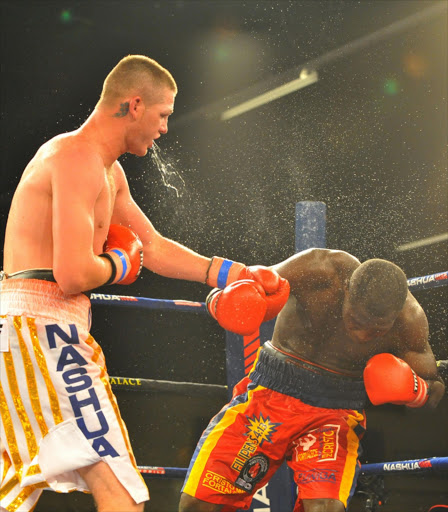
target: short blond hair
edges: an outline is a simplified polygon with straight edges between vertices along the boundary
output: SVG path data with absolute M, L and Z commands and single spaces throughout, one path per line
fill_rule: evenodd
M 127 96 L 135 94 L 141 95 L 145 101 L 151 102 L 156 101 L 155 95 L 161 88 L 165 87 L 177 94 L 177 85 L 173 77 L 170 72 L 153 59 L 143 55 L 128 55 L 118 62 L 105 79 L 99 103 L 104 103 L 109 105 L 121 100 Z

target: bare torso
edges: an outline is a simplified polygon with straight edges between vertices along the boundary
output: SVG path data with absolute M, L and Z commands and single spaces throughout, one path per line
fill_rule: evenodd
M 312 362 L 319 364 L 331 369 L 337 370 L 349 375 L 360 376 L 366 362 L 377 352 L 388 352 L 391 346 L 399 341 L 393 331 L 382 337 L 362 344 L 354 342 L 347 334 L 342 320 L 341 311 L 326 312 L 324 303 L 315 306 L 308 304 L 305 310 L 293 296 L 288 302 L 278 319 L 272 341 L 274 346 Z
M 403 318 L 399 317 L 391 330 L 385 335 L 364 343 L 354 342 L 348 334 L 342 319 L 342 309 L 345 281 L 360 263 L 357 259 L 341 251 L 315 250 L 301 258 L 293 258 L 275 267 L 279 273 L 290 281 L 292 292 L 289 300 L 277 320 L 272 341 L 273 345 L 287 352 L 313 362 L 349 375 L 360 376 L 367 360 L 373 355 L 380 352 L 399 353 L 401 348 L 401 329 Z M 412 302 L 412 296 L 408 299 Z
M 60 162 L 71 158 L 74 151 L 90 151 L 93 155 L 95 150 L 88 141 L 77 132 L 71 132 L 51 139 L 41 147 L 25 169 L 12 201 L 6 230 L 4 252 L 4 269 L 6 273 L 13 273 L 22 270 L 34 268 L 53 268 L 53 185 L 55 172 L 61 172 Z M 116 173 L 114 168 L 107 170 L 101 165 L 101 159 L 97 157 L 97 168 L 92 168 L 92 173 L 103 173 L 102 182 L 99 186 L 96 200 L 93 209 L 93 221 L 94 225 L 93 250 L 95 254 L 100 254 L 108 231 L 113 210 L 116 192 L 115 178 Z M 84 183 L 87 188 L 90 183 Z

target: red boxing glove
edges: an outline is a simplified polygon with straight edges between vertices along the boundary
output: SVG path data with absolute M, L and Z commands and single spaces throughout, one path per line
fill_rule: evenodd
M 428 398 L 428 387 L 426 382 L 416 374 L 406 362 L 389 353 L 382 353 L 374 356 L 368 361 L 364 371 L 364 381 L 367 393 L 372 404 L 377 405 L 385 403 L 389 403 L 411 407 L 422 407 L 426 402 Z
M 130 284 L 134 282 L 140 274 L 143 264 L 143 245 L 137 234 L 127 227 L 120 225 L 111 225 L 103 249 L 104 253 L 99 256 L 106 258 L 111 262 L 112 268 L 112 274 L 109 280 L 104 284 Z
M 266 301 L 267 309 L 263 321 L 264 322 L 268 321 L 276 317 L 288 300 L 290 291 L 290 286 L 288 281 L 280 276 L 276 271 L 262 266 L 251 266 L 246 269 L 249 278 L 259 283 L 263 288 L 266 294 Z
M 290 289 L 288 281 L 280 277 L 276 271 L 263 266 L 258 266 L 246 267 L 244 264 L 214 256 L 207 272 L 206 284 L 215 287 L 224 288 L 234 281 L 251 279 L 261 284 L 266 294 L 267 308 L 263 321 L 267 321 L 276 317 L 288 300 Z
M 251 334 L 257 330 L 263 321 L 267 307 L 265 294 L 261 286 L 255 282 L 250 280 L 240 280 L 231 284 L 222 290 L 216 288 L 210 292 L 206 300 L 206 307 L 211 316 L 225 329 L 240 335 L 247 335 Z

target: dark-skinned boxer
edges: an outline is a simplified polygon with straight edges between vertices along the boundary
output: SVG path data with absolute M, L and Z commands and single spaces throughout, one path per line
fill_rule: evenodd
M 388 261 L 375 259 L 362 263 L 347 252 L 313 248 L 298 254 L 271 268 L 289 282 L 291 290 L 289 300 L 278 316 L 272 339 L 264 344 L 249 375 L 235 386 L 232 399 L 210 422 L 199 441 L 190 465 L 180 502 L 179 512 L 225 512 L 248 508 L 256 491 L 265 485 L 284 460 L 292 469 L 299 490 L 294 512 L 343 512 L 354 492 L 359 471 L 360 440 L 365 429 L 365 407 L 368 396 L 373 404 L 391 403 L 413 407 L 436 407 L 444 393 L 445 386 L 437 371 L 436 363 L 428 339 L 429 328 L 425 313 L 408 289 L 406 277 L 400 268 Z M 242 325 L 235 324 L 236 332 L 243 334 L 245 314 L 235 313 L 244 301 L 246 310 L 252 310 L 246 330 L 254 329 L 264 316 L 267 307 L 257 294 L 256 285 L 238 281 L 221 291 L 212 291 L 208 303 L 211 313 L 227 330 L 236 316 Z

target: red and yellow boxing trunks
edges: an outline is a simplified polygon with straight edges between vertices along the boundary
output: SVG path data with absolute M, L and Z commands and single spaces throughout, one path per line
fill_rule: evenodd
M 235 386 L 232 399 L 211 421 L 201 437 L 192 459 L 183 489 L 185 493 L 207 502 L 226 505 L 222 511 L 230 511 L 238 508 L 247 509 L 256 491 L 265 485 L 285 460 L 294 473 L 294 479 L 298 487 L 298 499 L 294 511 L 300 510 L 302 499 L 338 499 L 346 506 L 354 491 L 359 470 L 360 440 L 365 429 L 363 409 L 366 397 L 362 379 L 354 379 L 308 364 L 299 364 L 276 349 L 268 341 L 260 351 L 252 372 Z

